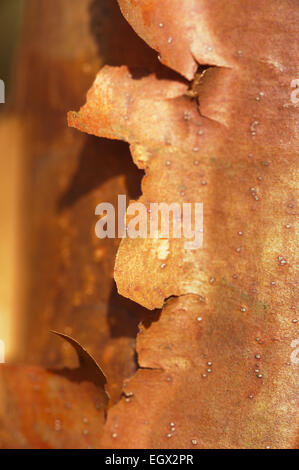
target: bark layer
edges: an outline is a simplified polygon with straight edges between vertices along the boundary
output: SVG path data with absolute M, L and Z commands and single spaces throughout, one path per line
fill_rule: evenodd
M 296 22 L 298 11 L 292 2 L 261 2 L 257 5 L 247 1 L 233 2 L 225 6 L 219 0 L 174 2 L 119 0 L 123 13 L 139 35 L 160 54 L 161 61 L 193 82 L 190 92 L 180 79 L 167 75 L 163 80 L 157 71 L 139 76 L 128 68 L 105 68 L 99 74 L 88 96 L 86 105 L 77 114 L 70 114 L 70 124 L 90 134 L 129 141 L 135 163 L 146 170 L 140 201 L 147 205 L 153 202 L 202 202 L 204 207 L 204 244 L 202 250 L 186 252 L 183 240 L 123 239 L 117 256 L 115 276 L 120 293 L 151 309 L 161 307 L 170 296 L 179 296 L 178 300 L 166 305 L 161 317 L 138 344 L 141 367 L 159 368 L 158 372 L 140 370 L 131 382 L 130 394 L 109 413 L 103 445 L 126 447 L 189 447 L 190 443 L 202 447 L 296 447 L 298 423 L 296 386 L 299 368 L 290 360 L 297 335 L 295 249 L 296 154 L 298 150 L 297 109 L 291 98 L 291 83 L 296 74 Z M 166 421 L 178 423 L 178 428 L 167 432 Z M 205 372 L 204 359 L 217 367 Z M 175 387 L 164 385 L 168 373 Z M 120 426 L 116 442 L 112 426 Z M 152 406 L 144 409 L 150 393 Z M 161 419 L 161 409 L 165 409 L 165 420 Z M 138 435 L 133 431 L 138 420 Z M 168 253 L 161 262 L 160 253 Z M 177 10 L 183 11 L 178 22 Z M 197 63 L 201 64 L 196 76 Z

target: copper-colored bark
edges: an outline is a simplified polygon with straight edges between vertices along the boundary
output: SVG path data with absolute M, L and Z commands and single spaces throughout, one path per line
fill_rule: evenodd
M 101 390 L 91 383 L 86 381 L 82 382 L 71 381 L 61 375 L 46 371 L 38 367 L 28 366 L 13 366 L 1 365 L 0 370 L 0 448 L 11 449 L 30 448 L 57 449 L 96 448 L 101 437 L 104 422 L 103 399 Z
M 142 186 L 141 202 L 204 202 L 204 249 L 186 252 L 182 240 L 169 240 L 167 259 L 159 260 L 159 241 L 148 239 L 123 239 L 117 257 L 115 275 L 120 293 L 149 308 L 161 307 L 168 296 L 184 296 L 165 308 L 160 319 L 139 342 L 140 366 L 159 367 L 161 371 L 139 371 L 130 384 L 137 399 L 124 400 L 109 412 L 104 445 L 126 447 L 189 447 L 194 440 L 201 447 L 296 447 L 298 423 L 296 413 L 297 399 L 295 387 L 299 370 L 290 362 L 291 344 L 297 334 L 295 275 L 295 156 L 298 143 L 296 128 L 296 108 L 290 97 L 290 84 L 295 75 L 298 56 L 295 43 L 297 10 L 292 2 L 232 2 L 224 7 L 220 0 L 173 2 L 122 0 L 120 4 L 124 15 L 143 38 L 160 53 L 162 62 L 189 79 L 195 76 L 196 62 L 215 65 L 200 75 L 190 93 L 180 79 L 172 77 L 164 81 L 156 74 L 138 74 L 124 68 L 106 68 L 100 72 L 88 97 L 87 103 L 78 114 L 70 114 L 70 124 L 84 131 L 130 142 L 134 161 L 147 170 Z M 202 377 L 205 359 L 216 365 L 206 382 Z M 111 439 L 116 419 L 121 427 L 117 438 Z M 177 431 L 166 430 L 170 422 L 175 422 Z M 174 387 L 165 382 L 167 373 L 172 377 Z M 198 327 L 197 316 L 206 320 Z
M 267 315 L 262 305 L 244 313 L 235 307 L 235 297 L 227 288 L 218 286 L 214 290 L 227 301 L 221 305 L 216 298 L 210 300 L 208 304 L 201 302 L 198 296 L 189 295 L 168 301 L 159 320 L 148 329 L 143 327 L 138 337 L 137 347 L 140 369 L 124 389 L 125 397 L 109 412 L 104 437 L 101 444 L 104 448 L 243 448 L 293 448 L 297 446 L 298 415 L 297 410 L 297 387 L 298 381 L 295 364 L 290 363 L 290 341 L 296 328 L 288 329 L 284 337 L 278 335 L 278 325 L 272 315 Z
M 110 0 L 30 0 L 16 90 L 15 116 L 21 124 L 26 166 L 26 252 L 28 285 L 22 312 L 28 319 L 25 360 L 29 362 L 64 368 L 50 372 L 38 367 L 0 366 L 0 447 L 38 448 L 93 447 L 124 448 L 293 448 L 298 446 L 298 366 L 291 361 L 292 345 L 298 334 L 295 281 L 295 176 L 298 139 L 296 129 L 297 109 L 289 96 L 298 61 L 295 41 L 298 10 L 291 0 L 232 1 L 225 5 L 219 0 L 118 0 L 124 15 L 143 39 L 158 52 L 165 67 L 157 64 L 156 54 L 136 37 Z M 96 239 L 94 209 L 102 200 L 116 205 L 117 195 L 126 193 L 133 199 L 137 199 L 140 175 L 128 158 L 126 144 L 88 137 L 66 128 L 65 111 L 79 107 L 92 76 L 104 64 L 80 113 L 69 113 L 70 125 L 92 135 L 129 142 L 135 164 L 145 171 L 140 202 L 203 202 L 204 212 L 204 248 L 186 251 L 183 240 L 123 239 L 117 254 L 115 277 L 120 293 L 131 300 L 120 299 L 113 287 L 113 267 L 118 241 Z M 107 399 L 104 375 L 77 342 L 67 338 L 81 354 L 81 369 L 67 370 L 77 364 L 72 348 L 47 333 L 52 328 L 78 339 L 94 356 L 107 375 L 111 406 L 104 426 Z M 119 401 L 123 380 L 135 373 L 134 340 L 142 310 L 132 300 L 150 309 L 164 306 L 161 315 L 150 315 L 141 327 L 136 346 L 140 368 L 132 379 L 125 381 L 124 396 Z

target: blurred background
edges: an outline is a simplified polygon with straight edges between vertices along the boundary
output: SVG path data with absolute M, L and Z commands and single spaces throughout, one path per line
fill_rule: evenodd
M 1 0 L 0 3 L 0 70 L 1 78 L 7 86 L 9 92 L 10 80 L 12 72 L 13 61 L 19 35 L 21 23 L 22 11 L 24 0 Z M 0 111 L 3 111 L 2 107 Z
M 0 104 L 0 179 L 0 192 L 2 223 L 0 227 L 0 340 L 5 342 L 6 362 L 39 365 L 46 367 L 76 367 L 77 361 L 73 348 L 48 332 L 53 329 L 72 336 L 93 354 L 107 374 L 112 402 L 120 396 L 123 380 L 136 371 L 135 342 L 139 323 L 145 313 L 143 308 L 118 295 L 113 277 L 114 262 L 119 240 L 98 240 L 95 235 L 95 208 L 102 201 L 116 204 L 118 194 L 125 194 L 131 199 L 138 197 L 143 173 L 134 166 L 127 144 L 88 136 L 67 127 L 67 111 L 79 109 L 97 73 L 103 65 L 157 66 L 157 55 L 141 41 L 122 17 L 116 0 L 0 0 L 0 77 L 6 83 L 6 104 Z
M 4 135 L 7 128 L 4 113 L 8 113 L 11 106 L 10 99 L 10 93 L 12 81 L 14 77 L 13 70 L 21 24 L 23 0 L 0 0 L 0 79 L 4 81 L 6 90 L 6 104 L 0 104 L 0 137 L 1 147 L 0 170 L 0 210 L 3 218 L 0 227 L 0 339 L 5 343 L 5 354 L 7 359 L 13 355 L 14 338 L 16 323 L 14 299 L 14 293 L 16 270 L 15 272 L 16 258 L 15 260 L 17 242 L 16 237 L 17 206 L 18 202 L 18 183 L 20 163 L 15 152 L 11 151 L 11 147 L 4 147 Z

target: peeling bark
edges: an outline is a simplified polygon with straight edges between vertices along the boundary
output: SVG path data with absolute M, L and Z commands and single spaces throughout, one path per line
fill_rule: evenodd
M 290 99 L 290 84 L 295 75 L 298 56 L 295 47 L 297 9 L 289 1 L 269 3 L 233 2 L 223 8 L 222 2 L 172 2 L 119 0 L 122 11 L 137 33 L 159 53 L 161 62 L 190 80 L 194 79 L 198 64 L 211 64 L 192 87 L 196 89 L 195 97 L 185 82 L 168 74 L 161 79 L 158 68 L 152 73 L 142 74 L 123 68 L 102 68 L 80 113 L 69 114 L 70 125 L 89 133 L 129 142 L 134 162 L 146 171 L 140 201 L 147 205 L 151 202 L 204 202 L 204 245 L 202 250 L 185 252 L 182 240 L 168 239 L 168 256 L 161 265 L 159 258 L 159 240 L 126 238 L 121 243 L 116 262 L 115 277 L 121 294 L 151 309 L 163 306 L 165 299 L 175 295 L 179 298 L 166 304 L 161 317 L 138 344 L 141 367 L 162 367 L 162 371 L 139 371 L 130 384 L 134 399 L 124 399 L 109 412 L 103 445 L 111 447 L 186 448 L 191 446 L 235 448 L 296 447 L 298 420 L 296 415 L 298 370 L 290 360 L 291 344 L 297 333 L 295 275 L 295 239 L 294 226 L 296 187 L 294 177 L 298 139 L 296 128 L 297 109 Z M 210 359 L 216 367 L 210 375 L 205 373 L 204 361 Z M 176 421 L 175 432 L 167 431 L 167 422 Z M 117 437 L 112 431 L 115 424 L 121 425 Z M 169 373 L 175 386 L 165 383 Z M 204 322 L 198 327 L 196 317 Z

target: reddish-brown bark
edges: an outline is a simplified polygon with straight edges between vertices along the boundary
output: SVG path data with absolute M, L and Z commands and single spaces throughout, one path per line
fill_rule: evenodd
M 140 2 L 120 0 L 124 15 L 143 38 L 159 52 L 162 62 L 189 79 L 194 79 L 198 61 L 202 66 L 190 92 L 180 79 L 172 77 L 164 81 L 157 75 L 139 76 L 126 69 L 105 68 L 99 74 L 84 106 L 79 113 L 70 115 L 70 123 L 83 131 L 129 141 L 135 162 L 146 170 L 140 202 L 204 202 L 204 249 L 186 252 L 182 240 L 168 240 L 168 256 L 161 262 L 159 254 L 166 240 L 123 239 L 118 252 L 115 275 L 120 293 L 150 308 L 161 307 L 167 297 L 183 296 L 166 306 L 160 319 L 139 342 L 140 366 L 157 368 L 161 371 L 139 371 L 130 384 L 134 396 L 128 405 L 125 399 L 109 412 L 104 445 L 125 447 L 189 447 L 194 439 L 199 447 L 296 447 L 298 423 L 296 385 L 299 369 L 290 360 L 292 342 L 297 334 L 295 275 L 295 151 L 298 146 L 296 123 L 297 110 L 290 97 L 290 84 L 295 75 L 298 58 L 295 44 L 297 11 L 292 2 L 233 2 L 224 7 L 221 1 L 164 2 L 144 0 Z M 202 376 L 205 358 L 216 366 L 206 380 Z M 120 426 L 117 440 L 110 438 L 117 420 Z M 175 432 L 167 431 L 167 424 L 173 421 L 178 425 Z M 174 386 L 165 383 L 166 374 L 171 374 Z M 205 319 L 200 327 L 196 321 L 196 316 Z
M 0 447 L 28 447 L 199 448 L 292 448 L 298 446 L 298 366 L 290 360 L 293 340 L 297 338 L 295 271 L 295 154 L 298 147 L 297 110 L 290 97 L 298 59 L 295 43 L 298 10 L 290 0 L 267 2 L 233 1 L 224 6 L 222 1 L 184 0 L 119 0 L 122 12 L 138 34 L 158 52 L 165 67 L 157 63 L 156 54 L 133 34 L 110 1 L 101 2 L 30 0 L 16 109 L 20 118 L 27 121 L 24 129 L 28 185 L 39 195 L 31 199 L 30 229 L 26 238 L 30 243 L 30 278 L 26 308 L 30 323 L 27 335 L 27 361 L 45 365 L 76 366 L 72 350 L 61 348 L 59 339 L 46 339 L 50 328 L 70 334 L 86 346 L 106 372 L 111 399 L 104 427 L 105 391 L 87 381 L 72 382 L 72 372 L 47 372 L 39 368 L 0 367 L 2 397 Z M 203 202 L 204 212 L 204 248 L 186 251 L 183 240 L 123 239 L 117 254 L 115 276 L 120 294 L 150 309 L 164 307 L 161 314 L 150 315 L 142 325 L 137 347 L 140 369 L 131 380 L 125 380 L 124 395 L 118 402 L 123 381 L 135 372 L 134 338 L 141 311 L 129 301 L 121 301 L 112 288 L 113 267 L 118 241 L 97 240 L 94 234 L 94 207 L 102 200 L 116 204 L 117 194 L 128 193 L 132 199 L 138 197 L 137 171 L 128 163 L 126 146 L 119 142 L 98 141 L 65 128 L 65 111 L 78 108 L 93 73 L 104 64 L 80 112 L 69 114 L 70 125 L 88 133 L 129 142 L 135 164 L 145 171 L 140 202 Z M 92 423 L 91 432 L 82 434 L 80 424 L 84 417 Z M 94 407 L 93 393 L 101 395 L 100 412 Z M 75 409 L 70 413 L 64 409 L 66 397 Z M 14 428 L 6 416 L 11 408 L 14 414 Z M 57 418 L 65 431 L 54 429 Z M 52 409 L 49 418 L 44 409 Z M 29 410 L 28 403 L 37 404 Z
M 98 442 L 101 437 L 104 423 L 104 402 L 101 390 L 92 383 L 85 381 L 81 382 L 69 380 L 65 377 L 38 367 L 28 366 L 16 366 L 0 365 L 0 396 L 1 400 L 0 409 L 0 448 L 11 449 L 29 448 L 34 449 L 56 449 L 91 448 L 98 447 Z

